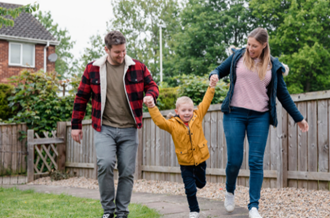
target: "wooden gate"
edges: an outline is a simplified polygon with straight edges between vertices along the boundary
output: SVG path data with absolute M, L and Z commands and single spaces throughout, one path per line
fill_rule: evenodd
M 64 165 L 60 158 L 60 154 L 65 157 L 65 134 L 62 133 L 60 129 L 64 129 L 60 126 L 64 123 L 59 121 L 58 126 L 58 131 L 51 131 L 51 137 L 49 137 L 49 132 L 43 132 L 44 138 L 42 138 L 36 133 L 34 133 L 34 130 L 28 130 L 28 164 L 27 172 L 28 176 L 28 182 L 33 181 L 35 176 L 47 175 L 53 170 L 51 169 L 58 170 L 64 170 Z

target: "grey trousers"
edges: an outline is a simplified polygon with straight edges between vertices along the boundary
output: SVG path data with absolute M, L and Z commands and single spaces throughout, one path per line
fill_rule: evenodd
M 136 128 L 118 128 L 102 125 L 101 133 L 94 130 L 94 141 L 97 158 L 99 190 L 100 193 L 101 203 L 105 213 L 116 213 L 118 217 L 129 213 L 128 206 L 130 202 L 134 180 L 135 166 L 136 155 L 138 144 L 138 133 Z M 118 161 L 117 167 L 119 174 L 118 183 L 116 197 L 115 198 L 114 176 L 113 172 L 117 159 Z

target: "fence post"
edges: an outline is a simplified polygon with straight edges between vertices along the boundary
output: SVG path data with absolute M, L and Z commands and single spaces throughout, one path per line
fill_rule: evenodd
M 34 130 L 28 130 L 27 133 L 28 152 L 28 162 L 27 173 L 27 177 L 28 183 L 34 181 L 34 143 L 33 145 L 34 137 Z
M 65 171 L 66 152 L 66 122 L 57 122 L 57 138 L 60 138 L 64 140 L 64 142 L 60 144 L 57 144 L 57 150 L 58 154 L 57 161 L 58 171 Z
M 288 163 L 288 143 L 287 139 L 288 133 L 288 116 L 286 111 L 282 108 L 282 114 L 281 119 L 282 123 L 278 123 L 280 124 L 282 128 L 281 135 L 281 142 L 279 148 L 279 156 L 277 166 L 278 171 L 277 182 L 277 188 L 283 188 L 289 186 L 287 185 L 288 181 L 287 179 Z
M 143 128 L 139 129 L 138 130 L 139 144 L 137 149 L 136 160 L 135 176 L 135 179 L 142 179 L 142 173 L 143 155 Z

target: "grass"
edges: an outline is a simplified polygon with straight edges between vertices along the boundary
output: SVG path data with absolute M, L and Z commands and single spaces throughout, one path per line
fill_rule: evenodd
M 15 188 L 11 188 L 7 189 L 0 187 L 0 218 L 7 217 L 41 218 L 56 217 L 66 218 L 83 217 L 102 217 L 103 211 L 99 200 L 95 200 L 91 199 L 74 197 L 63 194 L 59 195 L 38 193 L 31 190 L 22 191 Z M 154 210 L 138 204 L 130 204 L 129 209 L 130 213 L 128 218 L 141 218 L 145 217 L 152 218 L 159 218 L 161 215 Z

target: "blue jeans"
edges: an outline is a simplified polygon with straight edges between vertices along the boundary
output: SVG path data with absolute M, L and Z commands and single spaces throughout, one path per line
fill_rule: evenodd
M 116 213 L 117 217 L 125 216 L 129 213 L 128 206 L 130 202 L 134 179 L 135 165 L 136 155 L 138 144 L 138 134 L 136 128 L 118 128 L 102 125 L 101 133 L 94 130 L 94 138 L 95 148 L 97 159 L 98 173 L 99 193 L 100 191 L 101 204 L 105 213 Z M 119 174 L 117 190 L 116 196 L 115 197 L 114 176 L 114 168 L 117 161 L 118 161 L 117 167 Z
M 197 191 L 197 188 L 203 188 L 206 184 L 206 162 L 204 162 L 196 166 L 186 166 L 180 165 L 181 173 L 182 177 L 185 187 L 185 191 L 187 198 L 190 210 L 190 212 L 200 212 L 200 211 L 196 195 Z
M 246 133 L 249 144 L 249 161 L 250 177 L 249 181 L 250 189 L 249 188 L 250 202 L 248 205 L 249 210 L 253 207 L 258 208 L 263 178 L 263 163 L 264 153 L 267 141 L 270 122 L 269 116 L 269 112 L 258 112 L 247 109 L 235 107 L 231 107 L 231 112 L 224 114 L 223 122 L 224 132 L 226 137 L 227 151 L 227 156 L 228 160 L 226 170 L 226 186 L 227 192 L 234 193 L 236 186 L 236 180 L 243 160 L 244 140 Z

